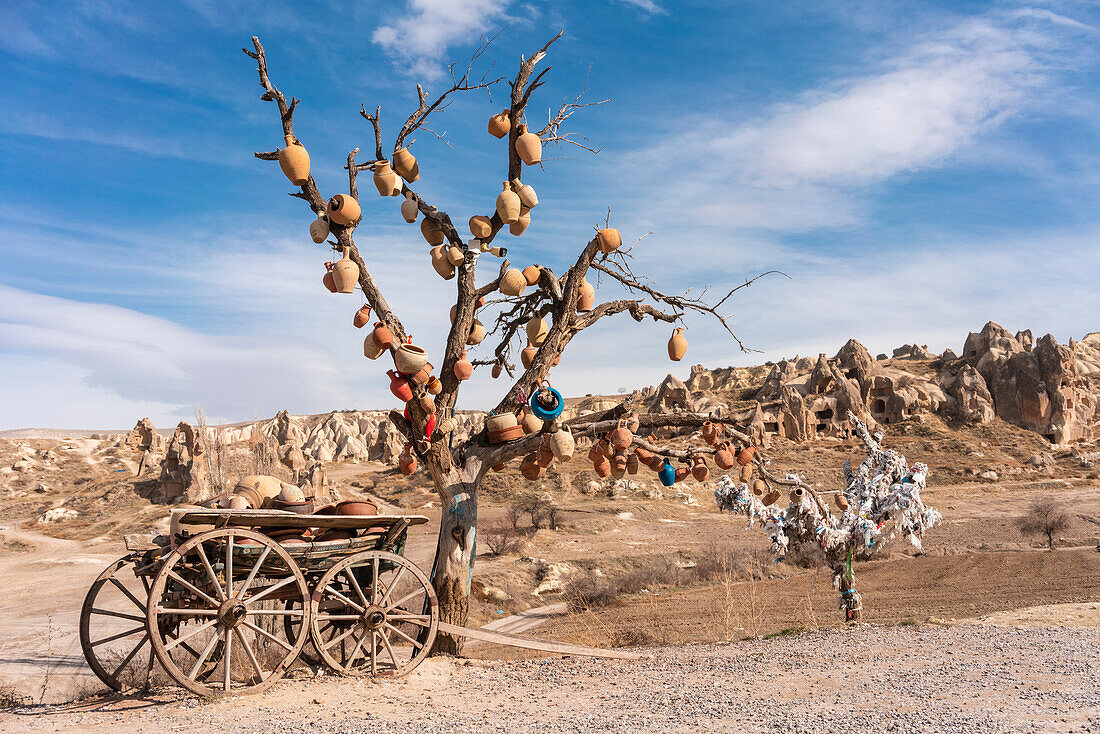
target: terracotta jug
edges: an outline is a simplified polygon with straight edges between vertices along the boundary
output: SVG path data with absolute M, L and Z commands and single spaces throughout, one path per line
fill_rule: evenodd
M 675 481 L 680 482 L 686 479 L 692 473 L 688 467 L 681 467 L 676 469 L 675 474 Z
M 393 337 L 392 333 L 384 323 L 380 321 L 375 323 L 372 335 L 375 343 L 383 349 L 388 349 L 392 347 L 393 343 Z
M 491 116 L 488 123 L 488 133 L 499 139 L 509 134 L 511 128 L 510 117 L 510 110 L 506 109 L 496 115 Z
M 694 479 L 699 482 L 705 482 L 709 477 L 709 469 L 707 466 L 703 457 L 697 455 L 692 458 L 691 474 Z
M 375 342 L 373 332 L 367 334 L 364 340 L 363 348 L 364 356 L 373 360 L 378 358 L 386 349 Z
M 360 217 L 361 210 L 358 201 L 354 198 L 345 194 L 337 194 L 331 198 L 328 202 L 326 213 L 331 222 L 341 225 L 349 225 Z
M 751 464 L 748 464 L 741 467 L 739 477 L 741 482 L 747 483 L 752 480 L 753 472 L 753 468 Z
M 421 222 L 421 232 L 427 243 L 432 246 L 437 246 L 442 245 L 445 240 L 445 236 L 441 224 L 430 217 L 424 216 Z
M 672 361 L 679 361 L 685 356 L 687 348 L 687 339 L 682 335 L 683 327 L 673 329 L 673 333 L 668 342 L 667 348 L 669 357 Z
M 486 329 L 480 320 L 474 319 L 469 333 L 466 340 L 466 344 L 471 346 L 476 345 L 482 342 L 486 335 Z
M 552 434 L 549 441 L 551 450 L 556 458 L 561 461 L 566 462 L 570 461 L 575 450 L 575 441 L 569 429 L 564 427 Z
M 451 280 L 455 275 L 455 268 L 450 262 L 446 252 L 442 246 L 437 246 L 432 248 L 430 252 L 432 265 L 436 272 L 445 280 Z
M 504 182 L 502 191 L 498 196 L 496 202 L 496 211 L 502 222 L 506 224 L 510 224 L 517 221 L 520 215 L 521 203 L 517 194 L 511 190 L 508 182 Z
M 447 257 L 452 266 L 457 267 L 463 264 L 465 256 L 461 248 L 453 245 L 447 248 Z
M 768 488 L 766 483 L 762 479 L 758 479 L 753 482 L 752 489 L 753 496 L 762 497 L 768 493 Z
M 593 462 L 593 468 L 597 476 L 601 478 L 606 478 L 610 476 L 612 471 L 612 467 L 610 462 L 605 456 L 600 456 L 595 460 Z
M 399 459 L 399 468 L 403 475 L 410 475 L 414 473 L 417 467 L 417 458 L 411 452 L 411 444 L 406 443 L 402 454 Z
M 469 228 L 471 233 L 474 238 L 485 239 L 491 236 L 492 232 L 492 225 L 490 217 L 482 215 L 473 215 L 469 221 Z
M 636 434 L 640 427 L 640 420 L 636 412 L 631 411 L 624 419 L 628 428 L 632 433 Z
M 581 313 L 588 312 L 593 308 L 595 300 L 595 288 L 584 278 L 579 289 L 579 293 L 577 303 L 576 310 Z
M 335 283 L 333 272 L 333 263 L 327 261 L 325 264 L 326 271 L 323 277 L 323 284 L 326 289 L 333 293 L 337 293 L 337 287 Z
M 633 440 L 633 435 L 627 426 L 625 420 L 620 419 L 616 428 L 612 429 L 608 437 L 611 444 L 615 449 L 621 451 L 627 449 Z
M 498 362 L 493 365 L 491 372 L 491 375 L 493 379 L 499 378 L 502 372 L 502 365 Z
M 536 314 L 526 323 L 526 332 L 530 343 L 536 347 L 540 347 L 548 336 L 549 331 L 549 327 L 545 320 Z
M 702 427 L 702 436 L 705 442 L 709 445 L 715 445 L 722 432 L 723 427 L 722 424 L 705 421 Z
M 525 411 L 520 424 L 523 428 L 525 434 L 532 434 L 540 432 L 543 426 L 543 421 L 528 410 Z
M 537 134 L 528 131 L 526 124 L 520 124 L 519 133 L 515 143 L 516 152 L 525 165 L 533 165 L 541 162 L 541 141 Z
M 638 462 L 649 467 L 653 459 L 653 454 L 642 448 L 636 448 L 632 454 L 640 461 Z
M 541 274 L 541 268 L 536 265 L 529 265 L 521 271 L 528 286 L 535 286 L 539 281 Z
M 530 344 L 521 352 L 521 362 L 525 369 L 529 368 L 533 362 L 533 360 L 537 353 L 537 348 Z
M 627 463 L 626 467 L 628 474 L 635 475 L 639 472 L 640 461 L 636 453 L 632 451 L 627 458 Z
M 458 380 L 463 381 L 468 379 L 472 376 L 473 370 L 473 364 L 467 359 L 467 350 L 461 350 L 459 358 L 455 363 L 453 370 L 455 375 Z
M 762 504 L 765 506 L 771 506 L 778 500 L 780 496 L 780 492 L 777 490 L 772 490 L 765 495 L 761 500 Z
M 842 511 L 847 510 L 849 505 L 848 500 L 846 496 L 842 494 L 836 494 L 834 498 L 835 503 L 838 509 Z
M 554 461 L 555 457 L 549 446 L 548 439 L 547 437 L 540 445 L 536 453 L 537 455 L 537 461 L 540 466 L 544 468 L 550 467 Z
M 358 283 L 359 273 L 359 268 L 354 261 L 350 260 L 350 248 L 344 248 L 343 257 L 333 265 L 332 271 L 336 292 L 343 293 L 352 293 Z
M 754 446 L 749 445 L 742 449 L 737 456 L 737 463 L 743 466 L 750 464 L 752 461 L 756 450 Z
M 319 244 L 325 242 L 330 232 L 330 223 L 326 214 L 322 212 L 310 225 L 309 230 L 311 238 L 314 242 Z
M 531 222 L 531 218 L 529 212 L 526 208 L 521 207 L 521 211 L 519 216 L 516 221 L 509 224 L 509 233 L 514 236 L 521 236 L 529 226 Z
M 612 228 L 606 228 L 598 231 L 597 234 L 598 245 L 603 253 L 608 254 L 618 249 L 622 245 L 621 235 L 618 229 Z
M 279 151 L 278 156 L 281 169 L 291 183 L 297 186 L 305 185 L 308 181 L 310 174 L 310 158 L 304 146 L 291 135 L 284 136 L 285 147 Z
M 395 370 L 389 370 L 386 374 L 391 378 L 390 387 L 391 393 L 401 401 L 406 403 L 411 400 L 413 396 L 411 386 L 406 378 Z
M 728 441 L 716 445 L 717 449 L 714 458 L 716 466 L 723 470 L 730 470 L 735 464 L 735 458 L 730 450 Z
M 536 480 L 541 477 L 544 470 L 537 462 L 537 453 L 533 452 L 526 455 L 521 463 L 520 470 L 522 476 L 531 481 Z
M 538 199 L 535 191 L 531 185 L 522 183 L 519 178 L 512 180 L 513 188 L 521 200 L 521 204 L 529 209 L 538 205 Z
M 428 360 L 426 351 L 420 347 L 407 343 L 399 346 L 394 352 L 393 357 L 395 366 L 399 372 L 405 375 L 413 375 L 417 373 L 424 367 Z
M 425 387 L 429 394 L 434 395 L 438 395 L 442 389 L 441 381 L 436 376 L 432 375 L 428 379 Z
M 804 489 L 797 487 L 790 491 L 789 496 L 790 502 L 796 504 L 800 504 L 804 496 Z
M 406 181 L 410 183 L 415 182 L 419 179 L 419 173 L 418 162 L 414 155 L 409 152 L 407 146 L 394 152 L 392 169 Z
M 373 180 L 380 195 L 383 196 L 392 196 L 396 182 L 396 175 L 390 165 L 389 161 L 383 159 L 376 161 L 373 170 Z
M 528 284 L 521 271 L 515 268 L 509 268 L 501 278 L 499 288 L 501 293 L 507 296 L 521 296 Z
M 605 457 L 605 452 L 598 441 L 594 442 L 587 453 L 587 457 L 589 461 L 596 462 L 601 457 Z
M 413 223 L 416 221 L 419 211 L 417 203 L 412 197 L 411 195 L 407 195 L 405 201 L 403 201 L 400 207 L 400 211 L 402 216 L 407 223 Z
M 515 414 L 510 412 L 496 414 L 490 414 L 486 419 L 486 428 L 490 431 L 498 431 L 507 429 L 518 426 L 518 420 Z
M 426 385 L 431 375 L 434 366 L 429 362 L 425 362 L 423 366 L 417 372 L 410 375 L 409 379 L 416 385 Z
M 358 310 L 357 310 L 353 318 L 353 325 L 357 328 L 361 328 L 366 325 L 369 321 L 371 313 L 371 308 L 369 304 L 365 304 Z

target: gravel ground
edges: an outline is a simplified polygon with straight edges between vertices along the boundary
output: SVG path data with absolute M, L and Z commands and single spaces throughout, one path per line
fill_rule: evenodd
M 835 732 L 1100 732 L 1100 631 L 1062 628 L 1005 628 L 958 625 L 837 629 L 742 643 L 698 645 L 645 650 L 652 657 L 641 661 L 604 661 L 557 658 L 507 662 L 431 659 L 405 680 L 381 683 L 325 677 L 282 682 L 263 695 L 208 702 L 170 692 L 144 699 L 112 697 L 61 706 L 21 708 L 0 713 L 0 732 L 69 731 L 116 733 L 122 725 L 128 734 L 175 731 L 262 734 L 392 732 L 396 734 L 510 732 Z

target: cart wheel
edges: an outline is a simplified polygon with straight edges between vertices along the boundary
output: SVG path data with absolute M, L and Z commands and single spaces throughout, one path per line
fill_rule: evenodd
M 126 556 L 111 564 L 98 576 L 89 589 L 82 605 L 79 623 L 79 637 L 82 650 L 90 668 L 101 681 L 113 690 L 120 691 L 130 688 L 144 688 L 148 686 L 153 657 L 146 625 L 146 606 L 149 590 L 149 579 L 133 575 L 135 564 Z
M 434 589 L 425 574 L 414 564 L 403 557 L 389 552 L 372 550 L 350 556 L 340 561 L 327 571 L 315 587 L 309 619 L 313 644 L 327 665 L 339 674 L 396 677 L 406 675 L 427 656 L 435 636 L 439 619 L 438 602 Z
M 310 593 L 304 576 L 293 558 L 278 543 L 257 532 L 235 528 L 221 528 L 205 532 L 186 541 L 167 556 L 150 589 L 147 617 L 149 629 L 156 631 L 151 638 L 156 658 L 177 683 L 197 695 L 208 697 L 261 692 L 283 676 L 305 645 Z M 276 634 L 278 616 L 299 618 L 297 627 L 284 625 L 286 640 Z M 164 634 L 161 630 L 174 629 L 172 634 Z

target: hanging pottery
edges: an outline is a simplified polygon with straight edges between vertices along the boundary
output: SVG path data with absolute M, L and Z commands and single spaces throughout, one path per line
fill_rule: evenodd
M 675 474 L 675 481 L 680 482 L 686 479 L 691 473 L 689 467 L 681 467 L 676 469 Z
M 556 458 L 561 461 L 566 462 L 570 461 L 575 450 L 575 441 L 569 429 L 564 427 L 550 436 L 550 448 Z
M 552 421 L 560 416 L 564 408 L 564 400 L 560 392 L 552 388 L 549 380 L 544 380 L 534 391 L 529 402 L 531 412 L 542 421 L 547 422 Z
M 513 188 L 521 200 L 521 204 L 529 209 L 538 205 L 538 199 L 536 193 L 532 186 L 528 184 L 523 184 L 518 178 L 512 180 Z
M 620 419 L 616 427 L 610 432 L 608 437 L 611 444 L 615 449 L 621 451 L 627 449 L 633 440 L 633 435 L 627 426 L 625 420 Z
M 400 210 L 402 216 L 407 223 L 413 223 L 416 221 L 419 211 L 416 201 L 411 194 L 406 196 L 406 200 L 401 203 Z
M 762 480 L 757 479 L 752 486 L 752 492 L 755 497 L 763 497 L 768 491 L 767 484 Z
M 361 328 L 366 325 L 369 321 L 371 313 L 371 308 L 369 304 L 365 304 L 358 310 L 357 310 L 353 318 L 353 325 L 357 328 Z
M 378 358 L 386 349 L 378 344 L 377 343 L 374 338 L 373 332 L 367 334 L 364 340 L 363 347 L 364 356 L 373 360 Z
M 516 140 L 515 144 L 516 152 L 525 165 L 530 165 L 541 163 L 541 141 L 537 134 L 528 131 L 526 124 L 521 124 L 519 130 L 520 133 Z
M 343 293 L 352 293 L 358 283 L 359 273 L 359 268 L 354 261 L 350 260 L 350 248 L 345 248 L 343 252 L 343 257 L 333 265 L 332 271 L 334 283 L 336 287 L 336 292 Z
M 752 460 L 756 450 L 754 446 L 749 445 L 742 449 L 737 456 L 737 463 L 743 466 L 748 465 Z
M 536 452 L 537 462 L 541 468 L 549 468 L 552 464 L 555 458 L 553 453 L 550 448 L 548 443 L 549 437 L 546 437 L 542 442 Z
M 434 395 L 438 395 L 442 390 L 442 382 L 434 375 L 429 377 L 425 386 L 429 394 Z
M 394 152 L 392 169 L 406 181 L 410 183 L 415 182 L 419 179 L 419 169 L 417 160 L 414 155 L 409 152 L 407 146 Z
M 790 502 L 794 504 L 800 504 L 805 494 L 803 488 L 797 487 L 790 491 L 789 496 Z
M 448 258 L 447 253 L 442 246 L 437 246 L 432 248 L 430 252 L 432 265 L 436 272 L 445 280 L 451 280 L 455 275 L 455 269 Z
M 708 420 L 703 423 L 702 430 L 702 436 L 705 442 L 709 445 L 715 445 L 717 439 L 721 432 L 721 424 L 714 423 Z
M 509 134 L 511 128 L 510 117 L 510 110 L 506 109 L 496 115 L 491 116 L 488 123 L 488 133 L 499 139 Z
M 310 225 L 309 230 L 311 238 L 317 244 L 324 243 L 330 232 L 330 223 L 326 214 L 323 211 Z
M 399 459 L 399 468 L 403 475 L 410 475 L 414 473 L 417 467 L 417 457 L 411 453 L 411 444 L 406 443 L 404 449 Z
M 426 361 L 418 371 L 409 376 L 410 381 L 417 385 L 426 385 L 429 379 L 432 375 L 433 365 L 429 362 Z
M 536 453 L 533 452 L 525 456 L 521 463 L 520 470 L 521 474 L 527 479 L 532 481 L 540 478 L 544 470 L 538 463 Z
M 486 417 L 486 427 L 489 432 L 502 430 L 513 427 L 518 426 L 518 421 L 515 413 L 506 412 L 498 414 L 492 414 Z
M 767 507 L 772 505 L 778 500 L 780 496 L 780 492 L 777 490 L 772 490 L 765 495 L 761 500 L 762 504 Z
M 619 248 L 622 244 L 621 235 L 618 229 L 612 228 L 598 229 L 597 236 L 597 240 L 601 251 L 606 254 L 613 252 Z
M 668 487 L 673 485 L 676 480 L 676 471 L 666 458 L 658 469 L 657 473 L 662 485 Z
M 716 466 L 723 470 L 729 470 L 736 464 L 735 459 L 729 448 L 729 442 L 724 442 L 717 445 L 714 459 Z
M 753 468 L 751 464 L 746 464 L 740 468 L 740 472 L 739 477 L 741 482 L 748 483 L 752 478 L 753 472 Z
M 846 496 L 842 494 L 837 494 L 834 498 L 835 503 L 838 509 L 842 511 L 847 510 L 849 505 L 848 500 Z
M 531 222 L 531 218 L 529 213 L 529 209 L 521 206 L 521 211 L 517 220 L 509 225 L 509 233 L 514 236 L 521 236 L 529 226 Z
M 631 452 L 627 458 L 627 464 L 626 466 L 628 474 L 635 475 L 639 472 L 640 460 L 635 452 Z
M 326 213 L 331 222 L 341 225 L 349 225 L 360 217 L 361 210 L 358 201 L 354 198 L 345 194 L 337 194 L 331 198 L 328 202 Z
M 522 273 L 528 286 L 533 286 L 537 284 L 541 275 L 541 268 L 536 265 L 531 265 L 526 267 L 522 271 Z
M 442 245 L 445 240 L 445 235 L 441 224 L 430 217 L 426 216 L 422 219 L 421 226 L 421 230 L 422 234 L 429 245 L 434 246 Z
M 635 449 L 632 455 L 636 457 L 640 463 L 649 467 L 651 464 L 654 458 L 653 454 L 646 450 L 640 447 Z
M 490 217 L 482 215 L 473 215 L 469 221 L 469 228 L 471 233 L 474 238 L 483 239 L 489 238 L 492 234 L 492 223 Z
M 412 389 L 407 379 L 395 370 L 390 370 L 385 373 L 390 377 L 390 387 L 391 393 L 401 401 L 406 403 L 411 400 L 413 396 Z
M 310 174 L 310 158 L 304 146 L 291 135 L 286 135 L 284 139 L 286 146 L 278 152 L 278 159 L 282 170 L 291 183 L 297 186 L 305 185 L 308 181 Z
M 452 266 L 457 267 L 463 264 L 465 256 L 461 248 L 453 245 L 447 249 L 447 257 Z
M 455 363 L 453 369 L 455 376 L 460 382 L 468 379 L 472 376 L 473 370 L 473 364 L 467 359 L 467 350 L 461 350 L 459 358 Z
M 333 263 L 329 262 L 324 263 L 326 270 L 322 281 L 325 288 L 331 292 L 336 293 L 337 291 L 337 287 L 335 283 L 333 272 Z
M 393 343 L 393 337 L 392 333 L 384 323 L 380 321 L 375 323 L 372 335 L 375 342 L 381 349 L 388 349 L 392 347 Z
M 526 348 L 521 351 L 521 361 L 525 369 L 529 369 L 538 350 L 532 345 L 528 344 Z
M 458 421 L 453 415 L 438 423 L 437 430 L 441 435 L 447 435 L 453 432 L 458 427 Z
M 502 365 L 498 362 L 493 365 L 491 372 L 491 378 L 495 379 L 499 378 L 502 372 Z
M 507 296 L 521 296 L 527 285 L 526 280 L 520 270 L 515 268 L 509 268 L 501 278 L 499 288 L 501 293 Z
M 424 366 L 428 360 L 426 351 L 421 347 L 410 344 L 401 344 L 394 352 L 393 357 L 395 366 L 399 372 L 405 375 L 412 375 L 419 372 Z
M 436 413 L 436 406 L 431 396 L 426 391 L 417 397 L 417 402 L 424 413 L 429 415 Z
M 526 324 L 526 332 L 530 343 L 536 347 L 541 347 L 548 335 L 549 331 L 549 327 L 544 319 L 535 314 Z
M 523 428 L 525 434 L 532 434 L 540 432 L 543 427 L 543 421 L 529 410 L 525 410 L 522 418 L 520 424 Z
M 390 165 L 389 161 L 383 159 L 375 162 L 373 170 L 373 180 L 380 195 L 383 196 L 391 196 L 396 183 L 396 175 Z
M 610 462 L 606 457 L 600 456 L 593 463 L 594 470 L 597 476 L 601 478 L 606 478 L 612 475 L 612 467 Z
M 699 482 L 705 482 L 709 477 L 709 470 L 702 456 L 694 456 L 692 459 L 692 465 L 690 471 L 693 478 Z
M 578 313 L 588 312 L 593 308 L 595 300 L 595 289 L 585 278 L 580 286 L 576 309 Z
M 471 328 L 466 340 L 466 344 L 471 346 L 476 345 L 482 342 L 486 335 L 486 330 L 481 321 L 475 318 L 472 323 Z
M 667 346 L 668 354 L 671 361 L 680 361 L 685 356 L 687 348 L 687 341 L 683 334 L 683 328 L 679 327 L 674 329 Z
M 521 212 L 521 203 L 517 194 L 511 190 L 508 182 L 504 182 L 502 191 L 498 196 L 496 202 L 496 211 L 502 222 L 506 224 L 510 224 L 518 220 Z
M 628 428 L 632 433 L 636 434 L 640 428 L 640 420 L 636 412 L 631 411 L 624 419 Z
M 617 480 L 621 479 L 625 476 L 627 468 L 627 460 L 625 454 L 620 452 L 611 458 L 611 474 L 612 478 Z

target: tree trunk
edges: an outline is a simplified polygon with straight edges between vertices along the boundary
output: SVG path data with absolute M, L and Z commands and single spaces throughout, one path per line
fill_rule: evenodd
M 841 596 L 839 604 L 847 623 L 855 623 L 861 620 L 862 607 L 860 594 L 855 590 L 854 573 L 851 569 L 850 560 L 834 568 L 834 572 L 839 578 L 839 589 Z
M 443 502 L 436 554 L 432 571 L 432 580 L 439 600 L 441 621 L 464 627 L 468 618 L 470 585 L 476 552 L 477 490 L 481 480 L 481 463 L 472 457 L 463 468 L 451 467 L 442 477 L 440 492 Z M 463 639 L 444 634 L 437 634 L 431 653 L 458 655 L 461 651 Z

